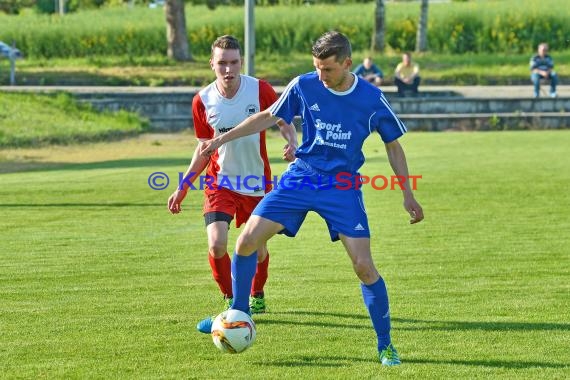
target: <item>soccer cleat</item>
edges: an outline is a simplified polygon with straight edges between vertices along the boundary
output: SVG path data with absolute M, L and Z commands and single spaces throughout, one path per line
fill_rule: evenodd
M 196 326 L 197 330 L 202 333 L 207 334 L 211 334 L 212 330 L 213 323 L 216 318 L 216 316 L 210 316 L 212 317 L 207 317 L 200 321 Z M 250 309 L 247 313 L 250 317 L 252 316 L 252 312 Z M 230 308 L 225 309 L 229 311 Z
M 397 351 L 392 344 L 389 344 L 384 350 L 380 351 L 379 356 L 382 365 L 387 366 L 396 366 L 401 364 Z
M 214 320 L 216 316 L 213 316 L 205 318 L 199 322 L 198 323 L 196 327 L 199 332 L 207 334 L 211 333 L 212 325 Z M 224 304 L 225 306 L 224 310 L 226 310 L 230 309 L 233 302 L 233 298 L 226 298 L 225 296 L 224 300 Z
M 210 334 L 212 329 L 213 322 L 215 318 L 216 317 L 211 316 L 206 318 L 205 318 L 199 322 L 196 326 L 197 330 L 202 333 L 206 334 Z
M 251 296 L 249 300 L 250 313 L 254 314 L 258 314 L 265 313 L 266 311 L 266 306 L 264 296 Z
M 233 303 L 233 298 L 231 297 L 227 298 L 224 298 L 224 300 L 225 310 L 226 310 L 230 309 Z

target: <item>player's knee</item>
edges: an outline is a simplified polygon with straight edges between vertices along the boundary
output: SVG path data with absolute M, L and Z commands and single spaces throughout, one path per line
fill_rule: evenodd
M 209 254 L 215 258 L 220 258 L 224 256 L 227 252 L 227 244 L 221 243 L 214 243 L 209 245 Z
M 266 258 L 268 254 L 267 247 L 263 244 L 256 249 L 258 256 L 258 262 L 263 262 L 265 258 Z
M 238 237 L 236 244 L 236 249 L 238 253 L 248 255 L 257 250 L 260 244 L 254 236 L 245 232 Z
M 353 263 L 354 270 L 360 280 L 366 283 L 369 283 L 375 279 L 378 275 L 377 271 L 371 260 L 363 259 L 355 260 Z

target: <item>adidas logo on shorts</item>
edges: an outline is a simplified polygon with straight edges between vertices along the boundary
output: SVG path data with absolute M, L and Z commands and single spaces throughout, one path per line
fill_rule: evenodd
M 365 229 L 359 222 L 354 228 L 355 231 L 364 231 Z

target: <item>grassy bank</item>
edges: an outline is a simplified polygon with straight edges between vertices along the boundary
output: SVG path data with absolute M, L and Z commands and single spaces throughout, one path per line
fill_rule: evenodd
M 50 144 L 66 144 L 91 141 L 112 140 L 138 134 L 146 129 L 147 122 L 138 115 L 123 111 L 111 114 L 97 112 L 88 105 L 77 103 L 70 95 L 61 93 L 54 96 L 11 93 L 0 93 L 0 148 L 38 146 Z

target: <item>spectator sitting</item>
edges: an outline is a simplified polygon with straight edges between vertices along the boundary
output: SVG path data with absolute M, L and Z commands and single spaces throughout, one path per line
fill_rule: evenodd
M 365 79 L 371 83 L 375 84 L 377 86 L 381 86 L 383 79 L 383 74 L 381 70 L 374 64 L 371 57 L 366 57 L 363 61 L 363 63 L 357 66 L 358 67 L 354 70 L 354 74 Z
M 553 99 L 557 96 L 556 91 L 556 87 L 558 80 L 557 74 L 553 71 L 554 63 L 553 59 L 548 53 L 548 46 L 545 42 L 538 45 L 538 54 L 533 56 L 530 61 L 531 79 L 534 85 L 534 97 L 538 99 L 540 91 L 540 79 L 546 79 L 550 80 L 550 95 Z
M 418 88 L 421 79 L 419 75 L 419 65 L 413 62 L 412 64 L 411 53 L 407 52 L 402 55 L 402 62 L 397 65 L 395 72 L 395 84 L 398 89 L 398 95 L 403 98 L 409 89 L 415 96 L 418 92 Z

